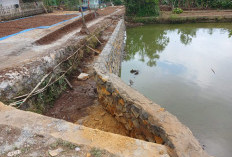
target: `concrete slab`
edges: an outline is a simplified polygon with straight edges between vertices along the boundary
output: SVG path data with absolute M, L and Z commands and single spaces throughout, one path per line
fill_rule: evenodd
M 26 60 L 38 54 L 36 53 L 31 53 L 29 52 L 33 50 L 30 49 L 36 46 L 33 43 L 39 39 L 49 34 L 54 31 L 59 29 L 71 23 L 76 20 L 80 19 L 80 16 L 79 18 L 73 19 L 60 24 L 56 26 L 51 27 L 46 29 L 36 29 L 23 33 L 16 35 L 0 41 L 0 70 L 5 68 L 12 64 L 13 67 L 16 64 L 14 63 L 18 63 L 20 64 L 22 60 Z M 23 55 L 26 53 L 26 54 L 24 57 Z
M 152 143 L 115 134 L 101 131 L 100 130 L 88 128 L 83 126 L 74 124 L 66 121 L 52 118 L 41 115 L 35 113 L 23 111 L 5 105 L 0 102 L 0 125 L 5 125 L 26 130 L 32 132 L 36 134 L 40 134 L 46 136 L 51 136 L 55 138 L 60 139 L 76 144 L 82 145 L 86 145 L 92 147 L 96 147 L 101 149 L 106 150 L 116 155 L 126 157 L 139 157 L 143 156 L 150 157 L 169 157 L 167 148 L 163 145 Z

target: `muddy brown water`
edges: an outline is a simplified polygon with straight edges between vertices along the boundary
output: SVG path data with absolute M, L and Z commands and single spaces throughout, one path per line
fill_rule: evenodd
M 192 130 L 193 134 L 198 138 L 203 148 L 211 155 L 219 157 L 229 157 L 232 153 L 232 94 L 232 70 L 230 69 L 232 66 L 232 24 L 217 24 L 209 23 L 211 24 L 150 25 L 127 29 L 127 55 L 122 64 L 121 77 L 126 83 L 133 84 L 132 87 L 136 89 L 155 102 L 168 110 L 168 111 L 177 116 L 178 119 Z M 139 70 L 139 74 L 135 75 L 129 72 L 133 69 Z

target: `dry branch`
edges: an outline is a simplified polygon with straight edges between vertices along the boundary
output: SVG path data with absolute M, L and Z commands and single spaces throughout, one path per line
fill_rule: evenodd
M 68 84 L 71 89 L 73 89 L 73 87 L 70 82 L 69 82 L 67 78 L 64 78 L 67 84 Z
M 30 96 L 35 92 L 33 91 L 37 91 L 36 90 L 43 82 L 51 73 L 50 71 L 48 74 L 46 74 L 36 86 L 28 95 L 22 102 L 18 107 L 18 108 L 25 103 Z
M 101 45 L 103 44 L 97 37 L 95 34 L 94 36 Z
M 15 106 L 19 104 L 18 108 L 24 104 L 30 97 L 38 94 L 43 92 L 46 88 L 50 86 L 59 80 L 63 77 L 64 77 L 67 72 L 72 69 L 73 65 L 54 81 L 51 84 L 52 77 L 51 76 L 46 86 L 42 88 L 37 90 L 37 89 L 51 73 L 53 73 L 55 69 L 61 65 L 63 63 L 71 58 L 76 55 L 79 50 L 85 46 L 86 46 L 92 50 L 98 53 L 100 53 L 94 49 L 90 47 L 87 44 L 84 44 L 79 48 L 71 55 L 59 63 L 54 67 L 52 71 L 45 75 L 36 86 L 30 93 L 19 96 L 14 98 L 15 99 L 16 99 L 25 98 L 23 99 L 24 100 L 19 100 L 10 104 L 11 106 Z M 93 37 L 95 37 L 98 41 L 101 45 L 102 44 L 94 34 L 93 33 L 86 41 L 86 43 Z M 72 87 L 72 86 L 69 81 L 65 78 L 65 80 L 70 87 L 71 89 Z M 108 27 L 112 25 L 113 24 L 110 24 L 108 25 L 99 31 L 100 32 L 107 28 Z
M 87 47 L 98 54 L 102 53 L 101 52 L 97 50 L 90 47 L 91 46 L 86 45 L 86 47 Z

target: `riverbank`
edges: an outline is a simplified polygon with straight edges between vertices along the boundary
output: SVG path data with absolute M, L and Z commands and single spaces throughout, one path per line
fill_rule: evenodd
M 133 23 L 150 24 L 166 24 L 185 23 L 204 23 L 223 22 L 232 22 L 232 10 L 202 10 L 198 11 L 184 11 L 183 13 L 179 14 L 174 14 L 170 11 L 162 11 L 160 12 L 160 16 L 156 17 L 126 17 L 126 21 L 129 22 L 128 26 L 135 26 L 137 25 Z

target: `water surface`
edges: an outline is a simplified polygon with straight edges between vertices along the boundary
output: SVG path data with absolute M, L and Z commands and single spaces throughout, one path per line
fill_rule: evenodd
M 127 83 L 131 80 L 134 82 L 133 87 L 158 104 L 159 104 L 173 114 L 177 116 L 180 121 L 189 127 L 209 154 L 218 157 L 229 157 L 232 153 L 232 24 L 183 24 L 179 25 L 151 25 L 133 28 L 127 30 L 127 45 L 126 47 L 127 55 L 122 64 L 121 78 Z M 130 73 L 131 68 L 139 70 L 139 75 L 134 75 Z

